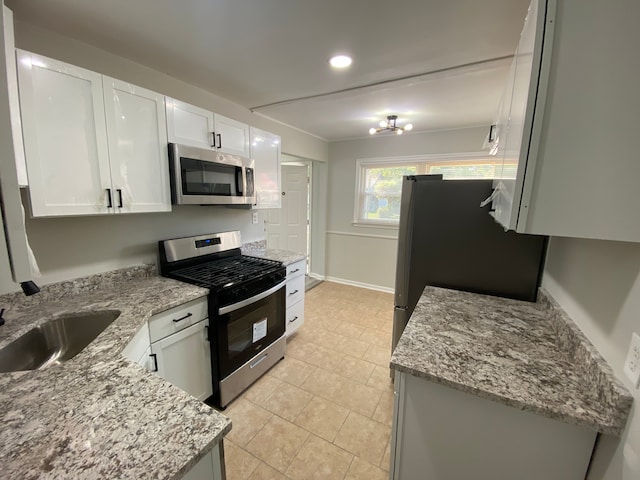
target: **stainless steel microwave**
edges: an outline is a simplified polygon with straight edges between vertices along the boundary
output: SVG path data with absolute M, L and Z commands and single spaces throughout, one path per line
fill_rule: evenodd
M 251 205 L 256 203 L 256 198 L 254 180 L 254 160 L 235 155 L 221 153 L 211 150 L 170 143 L 169 150 L 171 188 L 172 204 L 222 205 Z

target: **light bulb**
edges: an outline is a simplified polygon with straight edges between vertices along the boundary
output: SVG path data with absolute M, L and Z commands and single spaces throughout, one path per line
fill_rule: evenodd
M 330 59 L 330 64 L 335 68 L 345 68 L 351 65 L 352 61 L 351 57 L 344 55 L 336 55 Z
M 387 122 L 385 120 L 381 120 L 379 123 L 379 126 L 382 128 L 387 128 L 388 126 Z
M 404 130 L 409 131 L 411 131 L 413 129 L 413 125 L 410 123 L 404 126 Z
M 370 135 L 374 135 L 376 133 L 376 129 L 372 127 L 372 128 L 369 129 L 369 133 Z
M 397 135 L 401 135 L 403 132 L 404 131 L 400 128 L 399 127 L 396 131 Z

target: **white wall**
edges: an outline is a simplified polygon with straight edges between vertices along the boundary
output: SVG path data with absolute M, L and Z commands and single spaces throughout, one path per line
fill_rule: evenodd
M 259 211 L 259 223 L 253 226 L 250 211 L 220 207 L 176 206 L 171 213 L 98 216 L 92 217 L 26 219 L 27 232 L 44 276 L 35 281 L 40 285 L 128 266 L 156 261 L 157 241 L 174 237 L 229 230 L 240 230 L 244 242 L 264 239 L 263 212 Z M 282 137 L 283 152 L 322 162 L 328 159 L 328 146 L 326 141 L 300 131 L 252 114 L 247 109 L 215 95 L 154 70 L 88 45 L 21 22 L 15 22 L 17 48 L 28 50 L 115 77 L 206 108 L 277 134 Z M 20 289 L 11 280 L 5 252 L 0 252 L 0 294 Z
M 640 415 L 638 411 L 639 391 L 633 388 L 622 371 L 632 332 L 640 333 L 640 244 L 553 237 L 550 243 L 543 280 L 543 285 L 560 304 L 596 347 L 633 394 L 635 401 L 627 428 L 621 440 L 611 437 L 603 437 L 596 451 L 589 480 L 636 480 L 640 478 Z
M 356 182 L 356 159 L 434 154 L 444 154 L 480 151 L 489 126 L 464 129 L 405 134 L 401 136 L 387 135 L 329 143 L 329 150 L 327 240 L 326 274 L 329 278 L 391 291 L 394 287 L 397 244 L 397 228 L 384 228 L 353 225 L 353 216 Z

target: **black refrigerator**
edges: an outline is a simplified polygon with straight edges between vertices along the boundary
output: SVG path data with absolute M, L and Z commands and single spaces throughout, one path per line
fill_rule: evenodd
M 481 203 L 492 194 L 493 180 L 443 180 L 441 175 L 418 175 L 403 177 L 400 214 L 396 276 L 392 349 L 394 349 L 424 289 L 428 285 L 535 302 L 544 263 L 548 236 L 526 235 L 504 230 L 490 215 L 490 204 L 480 208 Z

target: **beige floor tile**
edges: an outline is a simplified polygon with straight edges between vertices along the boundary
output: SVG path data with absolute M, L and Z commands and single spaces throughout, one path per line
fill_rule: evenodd
M 348 322 L 343 322 L 334 330 L 339 334 L 344 336 L 350 338 L 358 339 L 366 328 L 365 326 L 350 323 Z
M 225 467 L 227 480 L 246 480 L 253 472 L 261 461 L 232 442 L 225 440 L 224 445 Z
M 349 410 L 334 403 L 317 396 L 314 396 L 301 412 L 295 420 L 294 423 L 299 426 L 330 442 L 333 441 L 337 433 L 343 424 L 349 412 Z
M 289 480 L 286 476 L 265 463 L 260 461 L 258 466 L 247 480 Z
M 373 415 L 372 419 L 389 426 L 393 425 L 392 424 L 393 412 L 394 396 L 393 391 L 389 390 L 390 391 L 383 392 L 379 402 Z
M 336 343 L 333 349 L 339 352 L 356 358 L 361 359 L 367 351 L 370 345 L 363 341 L 357 339 L 340 336 L 338 343 Z
M 383 457 L 380 464 L 380 468 L 388 472 L 390 468 L 390 459 L 391 451 L 390 438 L 388 442 L 384 452 Z
M 356 456 L 350 466 L 350 467 L 344 480 L 387 480 L 389 476 L 387 472 L 365 461 Z
M 332 400 L 338 392 L 343 388 L 343 384 L 346 379 L 334 373 L 332 373 L 322 369 L 316 369 L 300 387 L 306 391 L 329 400 Z
M 274 376 L 271 371 L 263 376 L 240 396 L 242 398 L 246 399 L 258 405 L 269 397 L 283 382 Z
M 342 480 L 344 477 L 353 459 L 353 455 L 338 447 L 312 434 L 303 447 L 298 453 L 291 463 L 286 472 L 286 475 L 293 480 Z
M 376 366 L 374 364 L 346 355 L 340 364 L 333 372 L 351 380 L 361 383 L 366 384 Z
M 301 428 L 279 417 L 274 415 L 271 419 L 249 443 L 245 449 L 280 472 L 285 472 L 287 468 L 295 456 L 300 450 L 310 434 Z
M 279 379 L 299 387 L 309 376 L 315 369 L 316 367 L 295 358 L 285 356 L 285 358 L 272 368 L 270 374 Z
M 391 354 L 391 349 L 390 344 L 387 348 L 379 347 L 375 345 L 371 345 L 366 352 L 362 358 L 362 359 L 378 365 L 384 367 L 389 367 L 390 360 Z
M 306 340 L 295 337 L 304 331 L 305 326 L 303 325 L 299 333 L 293 335 L 293 340 L 291 341 L 288 340 L 286 350 L 285 357 L 294 358 L 304 361 L 308 357 L 317 349 L 317 345 L 306 341 Z
M 239 398 L 234 401 L 223 414 L 232 419 L 232 429 L 229 433 L 226 438 L 244 448 L 250 441 L 267 423 L 274 414 L 262 408 L 243 398 Z
M 317 348 L 306 357 L 303 361 L 326 370 L 332 371 L 339 365 L 344 357 L 344 354 L 326 348 L 318 345 Z
M 350 410 L 365 416 L 370 417 L 373 415 L 381 397 L 382 393 L 381 391 L 369 386 L 349 380 L 345 379 L 341 389 L 337 391 L 331 399 L 336 403 Z
M 384 367 L 376 365 L 373 371 L 366 384 L 380 390 L 385 391 L 389 390 L 393 391 L 393 381 L 390 377 L 390 370 L 387 365 Z
M 386 334 L 386 333 L 375 328 L 367 327 L 362 333 L 358 339 L 371 345 L 375 345 L 382 348 L 391 348 L 391 335 Z
M 390 433 L 390 428 L 366 417 L 351 411 L 348 417 L 335 438 L 334 444 L 342 448 L 374 465 L 379 465 L 381 461 Z
M 293 422 L 298 415 L 309 402 L 314 395 L 297 387 L 283 382 L 281 386 L 275 391 L 260 405 L 265 409 L 289 421 Z

